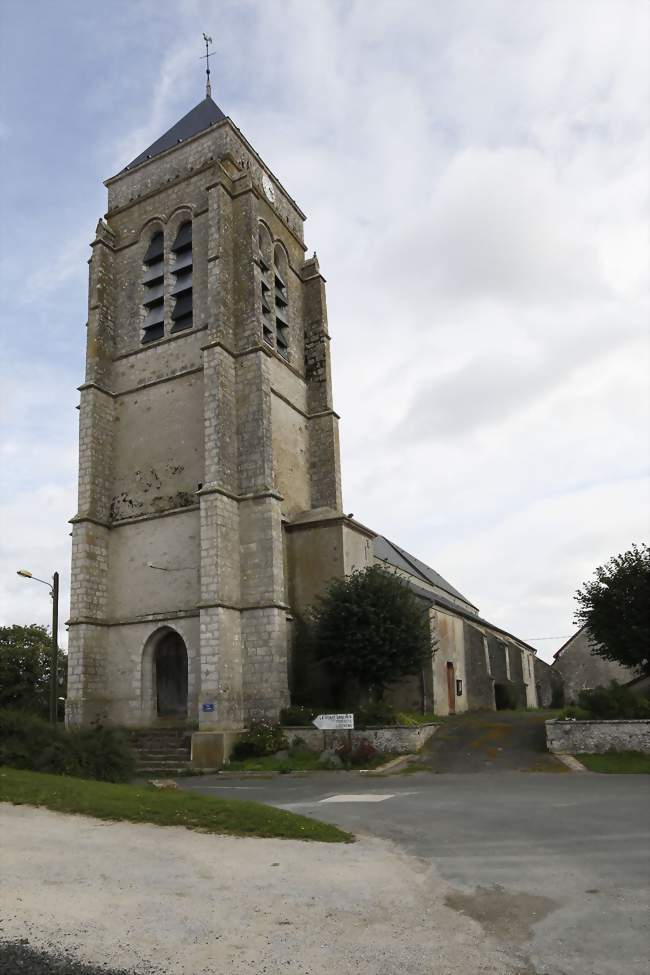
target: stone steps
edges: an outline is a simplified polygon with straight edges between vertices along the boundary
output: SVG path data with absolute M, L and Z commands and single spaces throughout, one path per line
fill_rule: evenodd
M 155 773 L 171 776 L 190 771 L 191 739 L 192 731 L 184 726 L 180 728 L 163 728 L 145 729 L 134 731 L 129 734 L 129 739 L 136 756 L 136 771 L 138 775 L 147 775 Z

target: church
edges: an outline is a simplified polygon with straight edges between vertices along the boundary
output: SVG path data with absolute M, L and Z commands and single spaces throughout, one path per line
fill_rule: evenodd
M 209 81 L 205 99 L 107 182 L 108 210 L 97 226 L 90 262 L 85 380 L 80 388 L 78 511 L 73 518 L 67 723 L 76 726 L 97 722 L 144 728 L 177 721 L 200 731 L 232 733 L 258 717 L 275 720 L 290 700 L 294 620 L 308 609 L 330 579 L 377 562 L 402 576 L 422 600 L 431 621 L 432 661 L 428 670 L 393 690 L 394 702 L 440 713 L 499 705 L 499 686 L 512 686 L 520 704 L 534 706 L 546 694 L 544 667 L 531 646 L 480 618 L 477 608 L 434 570 L 350 516 L 342 508 L 338 421 L 333 402 L 325 284 L 316 254 L 306 256 L 303 211 L 229 117 L 211 100 Z

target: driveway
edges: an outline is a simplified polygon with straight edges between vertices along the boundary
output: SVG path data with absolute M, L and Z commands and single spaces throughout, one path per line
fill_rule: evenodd
M 546 750 L 545 723 L 549 716 L 548 712 L 502 712 L 486 711 L 458 715 L 444 721 L 421 753 L 421 759 L 427 767 L 436 772 L 469 773 L 489 771 L 547 771 L 565 772 L 567 768 Z
M 411 858 L 416 886 L 418 870 L 425 864 L 448 885 L 445 902 L 460 923 L 472 919 L 488 944 L 495 944 L 520 966 L 506 970 L 535 975 L 646 975 L 650 943 L 648 916 L 650 889 L 650 829 L 647 816 L 650 797 L 650 782 L 645 776 L 503 772 L 493 771 L 473 774 L 434 774 L 430 772 L 369 778 L 355 773 L 324 773 L 308 776 L 290 775 L 267 779 L 223 779 L 217 776 L 183 780 L 182 787 L 214 795 L 254 799 L 330 821 L 358 834 L 386 839 Z M 446 967 L 421 968 L 444 975 Z M 466 967 L 467 975 L 490 969 Z M 432 945 L 440 934 L 431 930 Z

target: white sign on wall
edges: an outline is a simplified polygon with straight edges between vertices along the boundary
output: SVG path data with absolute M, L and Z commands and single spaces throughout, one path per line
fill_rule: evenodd
M 349 730 L 354 729 L 354 713 L 348 713 L 346 714 L 335 714 L 319 715 L 311 722 L 320 730 Z

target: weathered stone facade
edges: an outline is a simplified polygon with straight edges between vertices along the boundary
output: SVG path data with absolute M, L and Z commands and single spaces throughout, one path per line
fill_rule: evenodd
M 562 681 L 565 703 L 570 704 L 576 703 L 581 690 L 592 689 L 598 686 L 608 686 L 614 679 L 623 685 L 638 676 L 635 671 L 622 665 L 598 655 L 593 651 L 593 641 L 587 628 L 583 627 L 566 642 L 555 654 L 552 669 L 558 680 Z
M 176 716 L 204 728 L 239 729 L 253 717 L 275 717 L 288 700 L 290 625 L 288 562 L 297 578 L 311 573 L 312 546 L 289 545 L 287 529 L 300 522 L 305 537 L 317 538 L 322 528 L 307 523 L 316 508 L 319 522 L 364 539 L 367 534 L 342 515 L 337 417 L 333 410 L 324 281 L 315 256 L 305 261 L 302 212 L 230 120 L 223 118 L 108 180 L 108 212 L 98 225 L 90 266 L 86 377 L 81 389 L 79 504 L 73 523 L 68 723 L 83 724 L 98 720 L 127 725 L 147 725 L 160 719 L 158 641 L 172 630 L 187 649 L 187 696 Z M 188 223 L 191 227 L 191 327 L 174 330 L 175 238 Z M 162 333 L 147 341 L 147 256 L 155 234 L 163 234 Z M 350 569 L 350 559 L 319 552 L 319 579 Z M 283 277 L 268 284 L 269 262 L 281 264 Z M 265 325 L 274 302 L 278 328 L 270 334 Z

